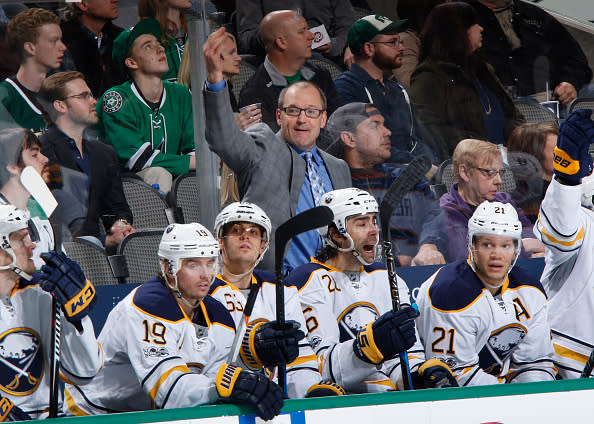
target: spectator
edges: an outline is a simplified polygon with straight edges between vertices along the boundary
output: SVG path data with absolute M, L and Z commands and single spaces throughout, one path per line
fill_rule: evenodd
M 165 48 L 165 52 L 169 69 L 162 77 L 163 79 L 176 82 L 180 66 L 188 35 L 188 25 L 186 12 L 192 5 L 190 0 L 138 0 L 138 9 L 139 19 L 154 18 L 160 23 L 161 31 L 161 36 L 160 41 Z
M 485 30 L 483 39 L 482 52 L 486 60 L 493 66 L 498 77 L 509 90 L 520 96 L 526 96 L 545 92 L 547 82 L 553 91 L 553 98 L 568 106 L 577 96 L 577 91 L 591 80 L 593 75 L 586 57 L 579 44 L 560 22 L 540 7 L 524 1 L 514 0 L 465 0 L 473 7 L 478 16 L 478 22 Z
M 432 150 L 417 138 L 415 123 L 415 118 L 412 112 L 407 91 L 402 85 L 386 77 L 396 68 L 400 66 L 403 48 L 398 33 L 406 29 L 407 23 L 403 20 L 394 22 L 380 15 L 368 15 L 354 23 L 348 33 L 348 45 L 354 56 L 354 62 L 349 69 L 335 79 L 335 83 L 338 93 L 345 102 L 374 103 L 386 120 L 386 126 L 391 132 L 392 154 L 388 162 L 397 163 L 409 163 L 415 156 L 425 154 L 434 160 Z
M 419 65 L 411 77 L 411 98 L 418 112 L 419 119 L 433 139 L 436 152 L 441 161 L 447 159 L 452 155 L 457 143 L 464 138 L 476 138 L 488 140 L 496 144 L 505 144 L 512 130 L 523 121 L 509 96 L 489 65 L 478 57 L 477 50 L 481 47 L 482 27 L 478 26 L 476 13 L 467 3 L 453 2 L 439 5 L 433 8 L 426 21 L 421 37 L 422 48 Z
M 282 390 L 266 377 L 225 363 L 235 334 L 233 320 L 223 305 L 207 294 L 217 269 L 218 243 L 207 229 L 198 223 L 170 225 L 164 232 L 158 250 L 160 274 L 142 284 L 122 300 L 111 310 L 99 337 L 105 356 L 105 365 L 96 377 L 85 388 L 67 384 L 65 394 L 72 399 L 67 405 L 71 414 L 82 415 L 188 407 L 212 403 L 218 400 L 251 405 L 263 419 L 269 420 L 279 413 L 282 406 Z
M 304 18 L 298 12 L 289 10 L 282 10 L 269 13 L 262 20 L 260 27 L 260 33 L 266 49 L 266 57 L 263 64 L 259 66 L 255 74 L 244 86 L 240 94 L 240 103 L 241 107 L 261 102 L 263 122 L 267 124 L 276 132 L 280 128 L 276 116 L 277 104 L 278 97 L 282 89 L 297 81 L 310 81 L 319 86 L 326 96 L 328 104 L 328 112 L 331 113 L 342 104 L 330 75 L 326 70 L 314 65 L 305 63 L 307 59 L 311 57 L 311 44 L 314 36 L 307 28 L 307 24 Z
M 56 164 L 82 172 L 88 177 L 88 202 L 86 219 L 78 234 L 100 237 L 99 219 L 108 230 L 103 242 L 108 252 L 113 254 L 123 238 L 134 231 L 132 224 L 132 214 L 124 196 L 119 170 L 119 163 L 115 149 L 101 142 L 89 140 L 84 137 L 84 130 L 98 122 L 95 106 L 97 102 L 92 95 L 82 73 L 75 71 L 55 73 L 45 80 L 40 91 L 40 98 L 53 122 L 46 133 L 40 137 L 43 152 L 49 159 L 51 164 Z
M 153 18 L 143 20 L 121 33 L 114 42 L 113 59 L 124 70 L 128 72 L 132 80 L 112 88 L 103 95 L 96 107 L 99 120 L 100 138 L 113 145 L 119 157 L 121 166 L 127 171 L 134 172 L 149 184 L 159 184 L 160 190 L 166 193 L 170 192 L 173 177 L 195 169 L 196 161 L 194 154 L 193 121 L 191 96 L 186 86 L 162 80 L 162 76 L 168 69 L 164 48 L 160 43 L 160 24 Z
M 48 72 L 60 67 L 66 48 L 61 40 L 62 36 L 58 17 L 47 9 L 33 8 L 21 12 L 10 21 L 7 30 L 7 37 L 10 47 L 19 54 L 21 61 L 19 68 L 16 74 L 5 79 L 0 85 L 0 100 L 6 109 L 8 116 L 3 117 L 0 127 L 7 128 L 18 126 L 30 129 L 34 132 L 41 133 L 45 131 L 46 125 L 43 115 L 43 109 L 37 99 L 37 93 Z
M 520 252 L 522 233 L 522 226 L 513 205 L 486 201 L 479 205 L 468 222 L 467 257 L 445 266 L 424 282 L 420 289 L 417 299 L 420 314 L 417 320 L 418 330 L 425 347 L 425 355 L 429 358 L 438 358 L 450 365 L 460 386 L 470 386 L 555 380 L 556 370 L 552 363 L 553 347 L 551 341 L 551 330 L 547 320 L 547 295 L 540 282 L 519 267 L 514 267 Z
M 594 140 L 594 123 L 590 118 L 592 112 L 588 110 L 577 110 L 568 116 L 560 128 L 555 157 L 563 159 L 555 162 L 554 174 L 541 205 L 539 218 L 535 227 L 535 234 L 546 245 L 545 266 L 541 279 L 549 299 L 549 319 L 555 352 L 553 358 L 561 379 L 579 378 L 592 351 L 594 340 L 591 324 L 594 313 L 594 274 L 591 269 L 593 238 L 594 180 L 592 159 L 588 151 Z
M 525 123 L 515 129 L 510 136 L 507 146 L 508 152 L 523 152 L 531 155 L 539 162 L 541 169 L 541 174 L 531 175 L 524 175 L 521 171 L 515 174 L 516 188 L 511 194 L 514 200 L 532 223 L 536 223 L 541 202 L 553 177 L 554 150 L 557 143 L 558 127 L 550 123 Z
M 532 225 L 523 212 L 512 200 L 508 193 L 498 192 L 498 188 L 502 183 L 502 175 L 508 170 L 503 167 L 501 152 L 495 145 L 486 141 L 473 139 L 461 140 L 454 152 L 453 161 L 453 177 L 456 182 L 451 186 L 450 191 L 440 198 L 440 204 L 445 213 L 445 225 L 448 235 L 448 254 L 446 258 L 450 262 L 466 257 L 466 248 L 468 221 L 477 207 L 486 200 L 495 201 L 506 204 L 511 203 L 518 215 L 523 228 L 522 233 L 522 248 L 521 257 L 535 257 L 544 255 L 544 246 L 532 235 Z
M 421 41 L 419 36 L 424 24 L 424 22 L 430 12 L 436 5 L 450 1 L 451 0 L 398 0 L 396 9 L 399 18 L 408 20 L 408 29 L 399 34 L 403 49 L 401 60 L 401 65 L 393 70 L 393 77 L 408 90 L 410 90 L 410 78 L 419 63 L 419 58 L 421 47 Z
M 437 361 L 431 365 L 424 365 L 423 347 L 418 340 L 414 323 L 418 313 L 410 304 L 408 288 L 403 280 L 397 277 L 397 282 L 402 308 L 393 312 L 387 271 L 384 265 L 377 262 L 378 256 L 379 233 L 376 222 L 378 206 L 374 198 L 367 192 L 354 188 L 330 191 L 319 204 L 330 208 L 334 213 L 333 223 L 318 230 L 324 238 L 325 246 L 311 262 L 296 269 L 287 279 L 288 284 L 297 286 L 306 321 L 318 324 L 308 326 L 308 339 L 319 359 L 322 376 L 342 386 L 351 393 L 382 392 L 404 388 L 398 353 L 408 350 L 411 370 L 421 376 L 419 388 L 457 386 L 446 365 Z
M 385 164 L 390 156 L 390 132 L 384 125 L 384 118 L 374 104 L 351 103 L 337 109 L 330 117 L 327 126 L 330 133 L 335 135 L 343 145 L 343 159 L 349 164 L 353 186 L 370 192 L 380 204 L 386 191 L 403 170 Z M 419 180 L 403 199 L 400 205 L 393 213 L 390 224 L 391 239 L 398 248 L 395 254 L 401 266 L 418 265 L 443 264 L 445 260 L 443 255 L 445 236 L 443 229 L 443 214 L 438 202 L 430 188 L 429 184 L 424 178 Z
M 68 3 L 64 6 L 61 25 L 64 44 L 68 47 L 60 70 L 77 70 L 83 73 L 94 97 L 98 98 L 108 89 L 125 81 L 126 76 L 112 60 L 113 41 L 122 32 L 122 28 L 113 24 L 113 20 L 118 18 L 118 0 L 84 0 L 73 3 Z
M 62 351 L 58 370 L 64 379 L 85 385 L 94 377 L 102 366 L 103 355 L 102 350 L 96 339 L 91 319 L 88 315 L 96 302 L 95 290 L 78 265 L 63 254 L 52 251 L 42 255 L 46 263 L 40 273 L 35 273 L 35 266 L 32 257 L 35 245 L 30 236 L 28 214 L 9 204 L 0 204 L 0 287 L 3 340 L 3 362 L 2 379 L 6 387 L 0 395 L 3 420 L 16 421 L 47 418 L 51 387 L 47 369 L 55 352 L 50 349 L 52 306 L 54 300 L 61 308 L 60 343 Z
M 240 353 L 241 361 L 253 370 L 287 364 L 287 393 L 289 398 L 296 398 L 340 395 L 345 393 L 341 388 L 321 380 L 317 360 L 309 344 L 298 340 L 305 338 L 306 326 L 296 288 L 287 286 L 285 292 L 286 327 L 279 327 L 276 317 L 276 308 L 275 275 L 269 271 L 254 270 L 268 248 L 270 240 L 271 224 L 267 215 L 257 205 L 246 202 L 237 202 L 229 205 L 222 210 L 215 220 L 215 235 L 218 240 L 223 262 L 222 270 L 213 283 L 209 293 L 227 307 L 238 328 L 244 319 L 248 329 L 243 339 L 250 343 L 243 343 Z M 244 311 L 247 299 L 253 298 L 253 310 Z
M 305 81 L 294 83 L 281 91 L 276 115 L 281 131 L 275 135 L 267 125 L 257 124 L 243 132 L 235 125 L 230 125 L 233 119 L 224 80 L 221 53 L 227 38 L 225 28 L 221 29 L 210 35 L 204 46 L 204 51 L 207 73 L 206 89 L 204 89 L 206 121 L 205 136 L 210 148 L 236 173 L 241 199 L 260 205 L 271 219 L 273 231 L 290 217 L 314 206 L 315 199 L 331 189 L 351 186 L 350 174 L 346 163 L 316 148 L 316 141 L 326 122 L 326 103 L 324 94 L 315 84 Z M 285 260 L 285 268 L 291 269 L 307 260 L 321 246 L 321 241 L 315 230 L 294 237 Z M 266 255 L 263 260 L 263 269 L 273 269 L 273 255 Z M 270 249 L 274 252 L 274 242 Z
M 301 15 L 305 18 L 307 27 L 314 28 L 323 24 L 330 38 L 331 42 L 318 48 L 316 52 L 333 59 L 338 63 L 342 63 L 342 56 L 345 49 L 348 30 L 356 18 L 354 11 L 349 0 L 243 0 L 237 2 L 236 7 L 239 43 L 240 53 L 261 55 L 268 54 L 267 43 L 267 36 L 262 33 L 261 23 L 267 14 L 271 12 L 290 9 L 299 10 Z

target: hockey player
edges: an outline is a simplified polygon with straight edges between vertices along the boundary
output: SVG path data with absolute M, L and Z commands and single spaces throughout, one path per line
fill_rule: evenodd
M 161 269 L 160 275 L 145 282 L 126 297 L 110 312 L 99 338 L 105 352 L 105 366 L 89 386 L 83 387 L 69 385 L 66 389 L 69 412 L 79 415 L 194 406 L 214 402 L 220 399 L 227 402 L 250 404 L 263 419 L 270 419 L 279 413 L 282 403 L 282 390 L 265 377 L 225 363 L 235 332 L 233 320 L 225 308 L 217 301 L 207 295 L 217 267 L 218 244 L 209 231 L 199 223 L 186 224 L 171 224 L 164 232 L 158 250 Z
M 46 263 L 37 274 L 32 256 L 35 245 L 30 236 L 28 214 L 8 204 L 0 204 L 0 421 L 46 418 L 50 390 L 48 365 L 53 355 L 51 348 L 52 295 L 62 305 L 63 314 L 60 343 L 61 347 L 60 374 L 64 380 L 84 384 L 90 381 L 102 366 L 102 352 L 96 340 L 91 319 L 87 316 L 95 301 L 95 290 L 78 265 L 61 253 L 53 251 L 41 254 Z
M 553 358 L 561 378 L 579 378 L 594 344 L 594 334 L 591 323 L 594 316 L 594 276 L 592 272 L 594 236 L 594 213 L 590 210 L 580 207 L 580 202 L 589 209 L 593 209 L 594 181 L 592 159 L 588 151 L 590 144 L 594 143 L 594 122 L 589 118 L 591 110 L 578 110 L 569 115 L 561 126 L 554 155 L 554 177 L 550 184 L 540 208 L 539 218 L 535 226 L 535 233 L 546 246 L 545 266 L 541 279 L 549 298 L 549 320 L 551 327 L 555 354 Z
M 140 20 L 136 25 L 125 30 L 114 40 L 112 55 L 115 63 L 131 76 L 132 80 L 111 88 L 99 100 L 96 107 L 99 120 L 100 138 L 114 147 L 119 157 L 122 169 L 136 173 L 149 184 L 159 183 L 161 191 L 166 193 L 170 191 L 173 176 L 180 175 L 196 168 L 196 159 L 194 154 L 193 121 L 191 97 L 187 86 L 162 80 L 162 75 L 169 70 L 164 49 L 160 43 L 161 29 L 159 22 L 154 18 Z
M 547 297 L 540 282 L 514 265 L 521 251 L 522 227 L 513 204 L 485 201 L 477 207 L 468 224 L 468 259 L 454 262 L 443 267 L 422 284 L 417 300 L 420 315 L 417 319 L 417 326 L 428 358 L 440 358 L 449 365 L 461 386 L 466 386 L 555 380 L 555 371 L 551 360 L 553 352 L 547 315 Z
M 408 287 L 399 277 L 398 284 L 403 306 L 398 312 L 393 312 L 387 271 L 383 264 L 376 262 L 378 250 L 378 229 L 376 223 L 378 208 L 375 198 L 365 191 L 355 188 L 347 188 L 326 193 L 320 203 L 331 208 L 334 214 L 333 225 L 318 230 L 325 241 L 326 246 L 311 263 L 303 265 L 292 272 L 287 279 L 287 283 L 297 285 L 308 332 L 307 337 L 318 357 L 322 376 L 335 382 L 351 393 L 376 392 L 403 388 L 400 361 L 397 354 L 411 348 L 409 355 L 411 369 L 420 373 L 420 387 L 439 387 L 456 385 L 446 365 L 437 361 L 424 364 L 423 348 L 417 340 L 414 322 L 419 313 L 409 305 Z
M 276 308 L 275 278 L 271 271 L 254 270 L 269 246 L 271 223 L 264 211 L 255 204 L 247 202 L 237 202 L 229 205 L 220 212 L 215 221 L 215 234 L 219 242 L 223 268 L 211 287 L 210 294 L 225 305 L 239 328 L 241 320 L 245 320 L 247 325 L 240 353 L 243 363 L 253 370 L 287 364 L 287 393 L 290 398 L 297 398 L 345 394 L 341 388 L 329 381 L 321 381 L 317 359 L 306 339 L 298 342 L 306 336 L 301 329 L 305 327 L 305 322 L 301 309 L 296 288 L 292 286 L 285 287 L 285 308 L 287 321 L 285 329 L 277 329 L 275 320 Z M 244 311 L 246 299 L 255 296 L 255 301 L 252 311 Z

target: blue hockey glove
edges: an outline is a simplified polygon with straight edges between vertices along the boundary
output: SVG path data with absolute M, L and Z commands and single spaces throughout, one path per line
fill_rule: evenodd
M 32 419 L 28 414 L 23 411 L 17 406 L 8 398 L 0 395 L 0 422 L 26 421 Z
M 33 280 L 39 283 L 44 290 L 52 294 L 61 306 L 65 316 L 70 322 L 76 326 L 79 331 L 83 331 L 79 321 L 84 317 L 88 315 L 96 302 L 95 289 L 91 282 L 85 278 L 83 271 L 77 263 L 69 258 L 63 252 L 51 251 L 46 253 L 42 253 L 41 257 L 47 264 L 42 266 L 40 272 L 34 274 Z
M 412 376 L 413 380 L 413 385 L 415 389 L 435 388 L 458 387 L 457 381 L 448 365 L 436 358 L 433 358 L 426 361 L 419 367 L 418 371 L 415 371 Z
M 419 316 L 419 312 L 415 309 L 411 307 L 406 307 L 396 312 L 392 311 L 385 313 L 375 321 L 370 323 L 364 328 L 360 330 L 353 343 L 353 349 L 356 355 L 362 360 L 369 363 L 378 364 L 386 359 L 390 359 L 397 354 L 406 350 L 413 346 L 416 340 L 414 319 Z
M 308 398 L 320 397 L 333 396 L 341 396 L 347 394 L 345 390 L 339 385 L 329 380 L 321 380 L 320 382 L 313 385 L 308 389 L 305 397 Z
M 592 158 L 589 153 L 589 145 L 594 142 L 594 122 L 589 118 L 593 111 L 589 109 L 578 109 L 570 114 L 560 127 L 557 144 L 554 151 L 554 173 L 563 181 L 576 185 L 580 183 L 582 178 L 590 174 L 593 168 L 593 163 Z
M 218 393 L 221 398 L 225 402 L 252 406 L 256 411 L 258 416 L 265 420 L 269 420 L 279 414 L 284 403 L 282 397 L 282 389 L 276 384 L 261 374 L 242 370 L 242 368 L 227 364 L 223 364 L 219 369 L 216 378 L 216 386 Z
M 240 356 L 245 364 L 254 369 L 258 369 L 264 366 L 271 367 L 287 364 L 292 362 L 298 357 L 299 351 L 298 342 L 305 337 L 304 332 L 298 328 L 301 327 L 297 321 L 290 320 L 286 321 L 283 329 L 277 329 L 277 321 L 267 322 L 259 322 L 249 325 L 242 341 Z

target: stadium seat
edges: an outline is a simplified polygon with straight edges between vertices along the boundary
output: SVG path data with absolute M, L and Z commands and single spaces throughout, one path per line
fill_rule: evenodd
M 125 257 L 129 274 L 127 281 L 129 283 L 141 283 L 157 275 L 159 270 L 158 248 L 164 229 L 153 228 L 137 231 L 129 235 L 124 238 L 118 247 L 117 254 Z
M 127 274 L 127 270 L 124 263 L 115 261 L 112 268 L 109 258 L 99 240 L 94 241 L 87 237 L 78 237 L 71 241 L 63 242 L 63 247 L 67 255 L 78 263 L 84 272 L 86 277 L 95 285 L 117 284 L 125 281 Z
M 546 122 L 553 123 L 558 125 L 558 119 L 552 111 L 546 107 L 536 102 L 528 100 L 518 99 L 514 101 L 516 107 L 523 115 L 527 122 Z
M 332 80 L 338 76 L 344 72 L 344 69 L 334 62 L 321 56 L 316 55 L 309 58 L 307 62 L 325 69 L 330 73 Z
M 182 219 L 178 222 L 188 223 L 199 222 L 198 193 L 196 174 L 192 172 L 180 175 L 173 182 L 170 194 L 170 202 L 173 206 L 181 209 Z
M 365 8 L 357 7 L 353 7 L 357 19 L 360 19 L 366 16 L 374 14 L 372 11 Z
M 239 74 L 235 76 L 232 80 L 232 90 L 235 97 L 239 102 L 239 98 L 241 90 L 247 81 L 254 75 L 256 71 L 256 67 L 249 63 L 245 60 L 242 60 L 239 65 Z
M 164 228 L 170 223 L 174 223 L 173 213 L 166 202 L 156 189 L 152 187 L 141 180 L 129 177 L 122 177 L 123 190 L 128 204 L 133 214 L 133 224 L 136 230 L 151 228 Z
M 570 113 L 578 109 L 590 109 L 594 110 L 594 98 L 576 98 L 576 99 L 572 101 L 568 108 L 568 113 Z

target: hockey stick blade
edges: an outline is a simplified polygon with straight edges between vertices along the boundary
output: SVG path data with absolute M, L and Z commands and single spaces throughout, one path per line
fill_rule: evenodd
M 21 171 L 20 180 L 23 186 L 37 202 L 43 210 L 47 217 L 50 217 L 56 208 L 58 204 L 52 193 L 39 173 L 31 166 L 27 166 Z
M 412 160 L 408 166 L 403 170 L 393 182 L 385 193 L 380 206 L 379 211 L 382 234 L 384 241 L 389 233 L 389 223 L 393 212 L 408 192 L 431 168 L 431 161 L 425 156 L 418 156 Z
M 282 272 L 285 247 L 289 240 L 299 234 L 325 226 L 330 225 L 333 219 L 333 214 L 330 208 L 326 206 L 320 206 L 307 210 L 291 218 L 277 228 L 275 234 L 275 258 L 276 302 L 276 318 L 277 324 L 281 329 L 284 325 L 285 319 L 284 290 L 283 274 Z M 284 397 L 287 398 L 286 377 L 286 371 L 285 366 L 278 366 L 278 384 L 283 389 Z

